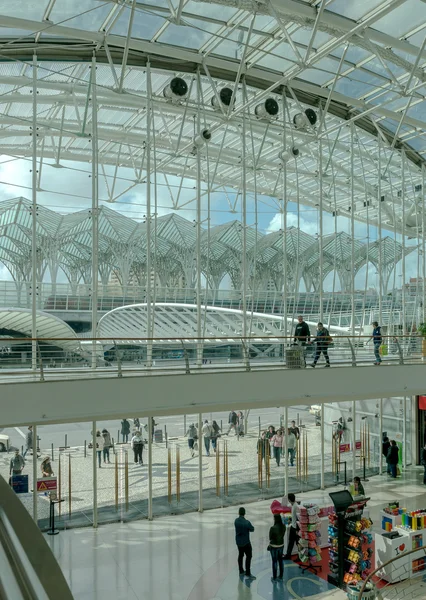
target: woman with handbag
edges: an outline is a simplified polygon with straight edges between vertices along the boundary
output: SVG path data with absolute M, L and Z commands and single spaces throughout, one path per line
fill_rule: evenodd
M 211 442 L 214 452 L 216 452 L 217 440 L 217 438 L 221 435 L 219 426 L 215 420 L 212 421 L 211 432 Z
M 271 553 L 272 565 L 272 576 L 271 581 L 275 582 L 283 579 L 283 572 L 284 568 L 283 561 L 284 539 L 286 528 L 282 521 L 281 515 L 277 513 L 274 517 L 274 525 L 270 528 L 269 535 L 269 544 L 268 549 Z M 279 567 L 279 574 L 277 577 L 277 567 Z

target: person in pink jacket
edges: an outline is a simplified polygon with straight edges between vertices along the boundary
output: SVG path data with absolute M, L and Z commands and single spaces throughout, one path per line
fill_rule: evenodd
M 280 466 L 280 461 L 282 453 L 283 443 L 284 439 L 283 437 L 283 433 L 281 429 L 278 429 L 271 439 L 271 443 L 273 450 L 273 454 L 276 461 L 277 466 Z

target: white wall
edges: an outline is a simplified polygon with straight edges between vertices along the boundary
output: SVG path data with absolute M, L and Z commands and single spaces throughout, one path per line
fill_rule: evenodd
M 248 372 L 220 373 L 211 374 L 126 376 L 120 379 L 111 377 L 62 381 L 1 384 L 2 404 L 0 414 L 0 426 L 14 426 L 36 423 L 72 422 L 111 419 L 137 414 L 141 417 L 148 415 L 179 414 L 228 410 L 234 406 L 245 408 L 255 408 L 343 401 L 424 393 L 426 388 L 425 365 L 399 365 L 379 368 L 369 367 L 349 367 L 308 370 L 261 370 Z

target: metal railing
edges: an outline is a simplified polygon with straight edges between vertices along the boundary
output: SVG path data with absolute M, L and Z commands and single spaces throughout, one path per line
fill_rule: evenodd
M 0 356 L 0 383 L 29 377 L 33 380 L 64 379 L 80 377 L 83 373 L 87 377 L 100 376 L 119 377 L 149 374 L 154 375 L 263 370 L 306 368 L 317 360 L 317 367 L 326 366 L 324 354 L 318 350 L 326 350 L 332 367 L 374 366 L 378 362 L 371 336 L 333 336 L 330 345 L 319 346 L 315 342 L 304 346 L 295 344 L 293 337 L 258 337 L 172 338 L 76 338 L 39 338 L 34 345 L 32 338 L 3 338 Z M 418 336 L 383 336 L 380 352 L 381 365 L 424 364 L 422 338 Z M 75 351 L 70 351 L 70 341 L 74 342 Z M 36 361 L 31 359 L 36 347 Z
M 426 547 L 420 547 L 406 552 L 402 552 L 397 556 L 377 567 L 366 579 L 361 587 L 357 600 L 364 600 L 366 597 L 365 593 L 369 588 L 373 588 L 370 597 L 376 600 L 419 600 L 425 598 L 424 578 L 426 573 Z M 409 538 L 400 538 L 401 544 Z M 385 577 L 391 581 L 387 582 L 380 577 Z
M 4 600 L 47 600 L 51 599 L 72 600 L 72 595 L 61 570 L 42 534 L 26 509 L 4 479 L 0 476 L 0 597 Z

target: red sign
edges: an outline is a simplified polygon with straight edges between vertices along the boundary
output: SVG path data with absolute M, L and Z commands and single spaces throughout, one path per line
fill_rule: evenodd
M 37 492 L 41 492 L 57 490 L 57 479 L 56 477 L 53 477 L 49 478 L 43 478 L 37 479 Z
M 350 443 L 345 443 L 347 444 L 340 444 L 340 453 L 350 452 Z
M 422 410 L 426 410 L 426 396 L 422 395 L 419 395 L 419 409 Z
M 362 446 L 361 441 L 356 441 L 356 450 L 360 450 Z

